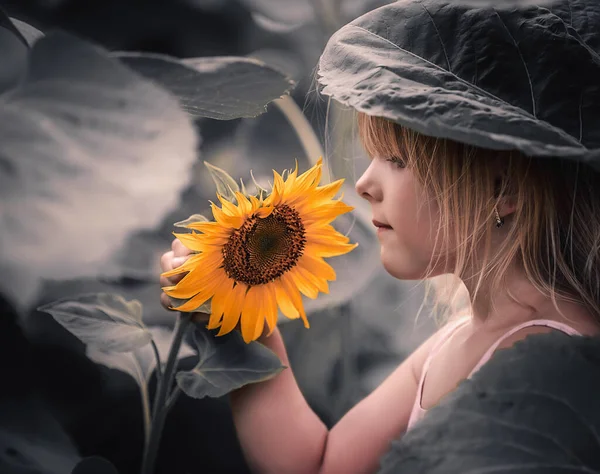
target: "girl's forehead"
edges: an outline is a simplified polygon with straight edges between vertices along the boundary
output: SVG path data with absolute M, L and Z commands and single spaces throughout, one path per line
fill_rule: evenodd
M 425 135 L 444 138 L 489 149 L 517 149 L 531 156 L 558 156 L 594 162 L 600 158 L 600 62 L 595 59 L 600 53 L 600 10 L 596 0 L 575 0 L 578 8 L 572 8 L 573 0 L 555 0 L 550 8 L 534 7 L 522 9 L 478 8 L 453 0 L 405 0 L 392 3 L 371 11 L 338 30 L 330 39 L 319 61 L 318 77 L 323 93 L 361 112 L 384 117 Z

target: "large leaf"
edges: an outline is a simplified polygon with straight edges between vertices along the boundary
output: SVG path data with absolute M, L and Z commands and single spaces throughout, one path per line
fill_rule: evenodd
M 0 9 L 0 58 L 2 58 L 0 70 L 0 94 L 14 87 L 23 79 L 26 72 L 28 51 L 27 42 L 18 29 L 8 16 Z M 0 171 L 5 165 L 2 157 L 0 154 Z
M 165 213 L 176 205 L 179 193 L 188 181 L 188 172 L 196 157 L 198 139 L 191 118 L 180 109 L 177 100 L 168 93 L 134 73 L 103 50 L 66 33 L 53 32 L 38 40 L 30 51 L 28 77 L 18 88 L 0 97 L 0 198 L 4 204 L 0 216 L 0 248 L 11 249 L 0 256 L 0 270 L 6 277 L 2 279 L 0 290 L 21 306 L 26 306 L 34 296 L 41 278 L 70 278 L 95 276 L 115 270 L 105 264 L 132 232 L 157 227 Z
M 247 384 L 266 380 L 275 376 L 285 368 L 275 353 L 256 341 L 246 344 L 241 336 L 237 331 L 218 337 L 200 324 L 196 324 L 193 335 L 199 358 L 197 365 L 190 371 L 177 372 L 176 379 L 179 386 L 188 396 L 195 398 L 212 397 L 219 397 Z
M 145 53 L 119 52 L 112 55 L 118 58 L 126 65 L 166 88 L 179 98 L 182 108 L 194 116 L 225 120 L 246 117 L 255 117 L 265 112 L 268 103 L 286 93 L 293 87 L 293 83 L 280 72 L 258 60 L 244 57 L 206 57 L 179 59 L 164 55 Z
M 86 355 L 95 362 L 131 375 L 141 388 L 145 387 L 156 366 L 156 359 L 151 345 L 146 345 L 128 353 L 118 352 L 107 352 L 93 346 L 86 347 Z M 173 331 L 164 327 L 156 326 L 148 328 L 156 345 L 162 364 L 166 363 L 173 340 Z M 183 342 L 180 347 L 177 359 L 181 359 L 195 355 L 196 351 L 188 344 Z
M 101 350 L 119 352 L 129 352 L 147 345 L 151 341 L 152 336 L 142 321 L 142 306 L 138 300 L 127 301 L 118 294 L 97 293 L 59 300 L 39 307 L 38 310 L 51 314 L 55 320 L 85 343 L 92 345 Z
M 500 1 L 496 0 L 454 0 L 455 3 L 480 7 L 486 7 L 503 9 L 504 8 L 524 8 L 534 6 L 551 6 L 561 0 L 504 0 Z
M 41 31 L 25 22 L 11 17 L 10 19 L 21 35 L 26 42 L 28 46 L 32 46 L 38 40 L 44 36 L 44 35 Z
M 274 32 L 288 32 L 293 30 L 314 19 L 315 13 L 312 1 L 281 0 L 241 0 L 253 13 L 253 17 L 258 24 L 267 30 Z
M 362 112 L 385 117 L 427 135 L 447 138 L 491 149 L 518 149 L 530 155 L 554 156 L 591 161 L 600 155 L 600 43 L 600 8 L 596 0 L 559 0 L 550 7 L 534 7 L 524 12 L 518 9 L 498 10 L 465 6 L 451 0 L 397 1 L 363 15 L 341 29 L 331 37 L 319 63 L 319 80 L 324 87 L 323 93 Z
M 600 389 L 600 338 L 569 337 L 562 333 L 555 333 L 530 336 L 510 349 L 501 350 L 469 380 L 464 382 L 438 405 L 430 410 L 422 421 L 393 445 L 392 450 L 383 458 L 381 474 L 399 473 L 456 474 L 476 473 L 553 474 L 600 472 L 600 405 L 597 400 Z
M 72 474 L 118 474 L 117 470 L 112 463 L 106 459 L 99 456 L 91 456 L 81 460 L 75 467 L 71 473 Z
M 17 400 L 4 397 L 0 402 L 0 472 L 4 474 L 69 474 L 80 458 L 72 441 L 63 430 L 58 422 L 47 410 L 41 400 L 33 397 L 23 397 Z

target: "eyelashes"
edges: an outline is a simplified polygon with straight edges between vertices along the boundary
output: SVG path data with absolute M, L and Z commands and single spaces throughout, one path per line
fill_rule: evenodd
M 386 158 L 386 161 L 393 163 L 396 167 L 401 168 L 405 168 L 406 166 L 405 162 L 401 159 L 397 157 L 389 157 L 391 158 Z

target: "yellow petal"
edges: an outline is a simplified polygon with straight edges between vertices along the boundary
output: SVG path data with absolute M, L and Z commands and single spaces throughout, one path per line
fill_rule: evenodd
M 269 216 L 273 211 L 276 208 L 272 207 L 261 207 L 254 213 L 261 218 L 265 218 Z
M 224 311 L 226 301 L 230 296 L 233 286 L 233 280 L 229 280 L 220 287 L 217 290 L 211 301 L 211 312 L 208 325 L 208 329 L 214 329 L 220 326 Z
M 200 292 L 181 305 L 176 307 L 171 308 L 183 312 L 192 311 L 198 308 L 214 295 L 219 285 L 225 283 L 221 280 L 215 279 L 211 285 L 206 287 Z
M 265 319 L 265 304 L 264 285 L 256 287 L 256 294 L 255 298 L 256 306 L 256 318 L 253 336 L 252 335 L 252 340 L 258 339 L 262 334 L 264 329 Z
M 173 232 L 173 234 L 176 238 L 180 240 L 183 245 L 187 248 L 194 251 L 202 251 L 205 247 L 203 244 L 203 239 L 201 235 L 196 233 L 177 233 Z
M 226 300 L 222 324 L 219 333 L 216 335 L 223 335 L 228 333 L 235 329 L 240 320 L 240 315 L 245 303 L 246 294 L 248 287 L 243 284 L 237 283 L 233 288 L 229 296 Z
M 195 309 L 211 297 L 212 297 L 219 285 L 227 282 L 228 278 L 223 269 L 218 269 L 208 274 L 197 272 L 191 272 L 174 287 L 166 287 L 162 289 L 168 296 L 180 299 L 186 299 L 198 294 L 207 295 L 203 302 L 191 309 Z M 180 309 L 180 311 L 186 311 L 190 309 Z
M 262 293 L 264 317 L 268 325 L 269 329 L 268 335 L 271 335 L 273 331 L 277 325 L 277 303 L 275 291 L 275 286 L 272 284 L 268 284 L 266 285 L 262 285 L 261 289 Z
M 328 203 L 337 193 L 341 187 L 345 179 L 341 179 L 327 185 L 315 188 L 309 194 L 296 192 L 297 193 L 292 193 L 286 201 L 290 205 L 294 205 L 299 213 L 302 213 L 306 210 Z
M 252 205 L 250 201 L 243 194 L 239 192 L 235 192 L 235 194 L 238 204 L 243 215 L 250 215 L 252 211 Z
M 318 291 L 328 294 L 329 290 L 328 283 L 326 279 L 316 275 L 312 273 L 302 266 L 298 266 L 295 268 L 296 272 L 296 277 L 301 276 L 304 280 L 317 289 L 317 293 L 314 297 L 318 296 Z
M 301 293 L 308 297 L 312 299 L 316 298 L 319 292 L 318 288 L 312 282 L 307 279 L 299 269 L 300 268 L 296 266 L 289 272 L 285 275 L 290 275 L 295 285 Z
M 255 331 L 257 324 L 258 313 L 256 293 L 256 287 L 250 287 L 247 293 L 241 315 L 241 327 L 242 337 L 247 344 L 253 340 Z
M 240 216 L 241 214 L 237 206 L 223 197 L 219 194 L 217 194 L 217 196 L 222 206 L 222 210 L 226 215 L 231 216 Z
M 283 283 L 279 279 L 275 285 L 276 300 L 279 307 L 284 315 L 290 319 L 296 319 L 300 317 L 299 313 L 292 301 L 292 297 L 288 294 Z
M 193 222 L 195 223 L 187 224 L 186 228 L 198 231 L 204 235 L 215 236 L 224 236 L 228 237 L 231 233 L 231 229 L 224 227 L 216 222 Z
M 199 263 L 202 259 L 206 258 L 204 253 L 199 253 L 190 256 L 183 264 L 169 271 L 161 273 L 161 276 L 168 277 L 174 276 L 184 272 L 187 272 L 195 268 L 198 261 Z
M 303 305 L 302 299 L 299 290 L 289 272 L 284 274 L 280 278 L 280 282 L 284 290 L 288 296 L 299 313 L 303 321 L 306 328 L 310 327 Z
M 245 219 L 243 216 L 230 216 L 226 214 L 217 206 L 213 203 L 211 203 L 211 207 L 213 215 L 216 221 L 221 225 L 237 229 L 242 225 Z
M 274 178 L 273 193 L 279 194 L 283 199 L 284 197 L 285 184 L 281 175 L 274 170 L 273 169 Z
M 311 255 L 328 258 L 342 255 L 348 253 L 358 246 L 358 243 L 351 244 L 335 243 L 331 243 L 323 242 L 321 243 L 307 243 L 304 251 L 305 255 Z
M 332 281 L 336 279 L 336 274 L 333 268 L 321 258 L 312 256 L 305 253 L 299 260 L 296 264 L 304 269 L 309 273 L 321 278 L 323 278 Z

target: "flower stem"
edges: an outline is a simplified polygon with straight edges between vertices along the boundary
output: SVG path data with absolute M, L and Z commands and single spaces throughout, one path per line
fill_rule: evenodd
M 147 384 L 143 384 L 143 386 L 139 389 L 141 390 L 142 406 L 143 411 L 144 433 L 144 448 L 148 445 L 150 438 L 151 422 L 151 418 L 149 397 Z
M 162 370 L 163 370 L 159 352 L 155 342 L 152 338 L 151 342 L 156 361 L 156 365 L 157 381 L 161 379 L 163 374 Z
M 152 414 L 152 423 L 149 442 L 146 444 L 143 456 L 141 474 L 153 474 L 160 441 L 164 425 L 168 411 L 166 404 L 167 395 L 174 380 L 177 358 L 183 337 L 190 322 L 192 314 L 188 313 L 180 312 L 176 325 L 174 338 L 170 350 L 166 365 L 162 377 L 158 380 L 157 393 Z

